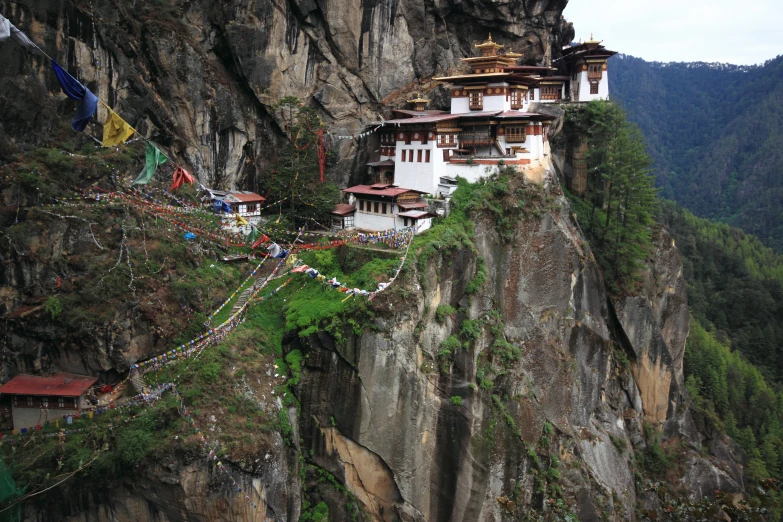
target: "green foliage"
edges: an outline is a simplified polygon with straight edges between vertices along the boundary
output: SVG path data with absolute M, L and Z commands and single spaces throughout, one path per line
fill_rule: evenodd
M 783 162 L 783 149 L 779 146 L 783 132 L 783 121 L 780 117 L 783 97 L 783 57 L 778 57 L 760 66 L 738 66 L 697 63 L 673 63 L 663 66 L 631 57 L 611 59 L 612 97 L 618 99 L 645 134 L 663 196 L 677 201 L 698 215 L 732 224 L 756 235 L 779 252 L 783 249 L 783 221 L 780 214 L 780 203 L 783 196 L 783 181 L 779 167 Z
M 440 348 L 438 355 L 440 357 L 449 357 L 462 347 L 462 344 L 459 340 L 455 335 L 451 335 L 441 343 Z
M 444 323 L 446 317 L 452 316 L 456 313 L 456 309 L 449 305 L 438 305 L 435 316 L 438 323 Z
M 300 374 L 302 366 L 303 355 L 301 351 L 297 350 L 293 350 L 286 355 L 285 360 L 289 368 L 291 375 L 291 379 L 288 384 L 294 386 L 298 384 L 300 380 Z
M 221 376 L 222 368 L 220 364 L 216 362 L 211 362 L 206 364 L 201 368 L 200 375 L 201 379 L 206 383 L 213 383 L 217 381 Z
M 261 179 L 260 193 L 268 193 L 269 200 L 288 199 L 280 210 L 293 222 L 302 221 L 301 217 L 314 219 L 325 223 L 329 217 L 329 213 L 339 199 L 340 193 L 336 185 L 330 182 L 321 183 L 317 143 L 319 131 L 325 133 L 326 129 L 314 108 L 303 105 L 299 99 L 287 97 L 280 100 L 274 107 L 285 125 L 285 131 L 289 140 L 278 152 L 277 159 Z M 334 163 L 334 152 L 327 156 L 328 166 Z
M 459 396 L 451 396 L 450 399 L 450 403 L 453 405 L 458 406 L 462 406 L 463 402 L 463 398 Z
M 469 342 L 477 340 L 481 334 L 482 330 L 482 323 L 478 318 L 473 320 L 466 320 L 461 323 L 460 328 L 460 335 L 465 341 Z
M 651 248 L 650 231 L 656 209 L 656 194 L 653 177 L 649 175 L 650 160 L 645 151 L 645 143 L 639 130 L 628 122 L 625 114 L 619 106 L 606 101 L 594 101 L 582 106 L 569 109 L 565 118 L 570 134 L 577 134 L 587 140 L 587 185 L 582 201 L 572 197 L 573 208 L 589 238 L 591 246 L 599 264 L 604 271 L 607 283 L 614 293 L 633 291 L 640 280 L 640 270 L 643 262 Z
M 472 295 L 476 293 L 484 284 L 486 280 L 487 276 L 487 271 L 485 263 L 483 257 L 477 257 L 477 266 L 476 273 L 474 277 L 469 283 L 466 288 L 465 293 L 468 295 Z
M 671 202 L 662 202 L 660 219 L 674 238 L 682 256 L 685 280 L 688 286 L 688 304 L 694 318 L 706 329 L 714 333 L 716 338 L 742 354 L 760 370 L 767 380 L 779 383 L 783 380 L 783 256 L 764 246 L 755 238 L 729 226 L 716 224 L 694 216 Z
M 155 443 L 155 435 L 147 431 L 139 429 L 127 429 L 123 430 L 118 430 L 117 443 L 117 447 L 116 451 L 122 466 L 131 467 L 138 463 L 145 458 Z
M 63 306 L 60 300 L 57 296 L 50 296 L 45 303 L 45 309 L 50 315 L 52 320 L 56 319 L 63 311 Z

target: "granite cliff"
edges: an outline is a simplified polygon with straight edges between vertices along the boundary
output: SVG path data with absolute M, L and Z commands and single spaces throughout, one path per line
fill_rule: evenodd
M 305 0 L 157 1 L 153 2 L 85 1 L 52 2 L 29 0 L 0 2 L 2 12 L 136 128 L 168 148 L 178 160 L 191 167 L 204 183 L 227 186 L 253 186 L 268 164 L 270 153 L 284 136 L 285 122 L 272 106 L 285 96 L 295 96 L 317 107 L 334 134 L 356 133 L 385 110 L 385 103 L 403 91 L 415 91 L 420 82 L 458 65 L 460 57 L 472 56 L 472 44 L 493 31 L 496 40 L 510 44 L 534 63 L 553 56 L 573 35 L 573 29 L 562 17 L 565 0 L 487 0 L 422 2 L 415 0 L 342 0 L 332 2 Z M 24 56 L 14 45 L 0 47 L 1 61 L 9 65 L 0 72 L 1 106 L 5 116 L 0 124 L 0 154 L 5 157 L 17 150 L 21 142 L 45 143 L 52 130 L 49 122 L 72 104 L 59 93 L 45 58 Z M 351 142 L 335 143 L 350 166 Z

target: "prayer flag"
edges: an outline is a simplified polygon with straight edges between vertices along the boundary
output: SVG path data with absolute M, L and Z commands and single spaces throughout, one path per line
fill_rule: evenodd
M 90 119 L 95 113 L 97 109 L 98 98 L 65 70 L 60 67 L 54 60 L 51 60 L 52 66 L 56 74 L 62 90 L 65 95 L 81 102 L 78 108 L 72 124 L 73 128 L 78 131 L 83 131 Z
M 0 15 L 0 42 L 7 41 L 10 37 L 10 29 L 11 25 L 9 20 Z
M 172 184 L 170 188 L 170 192 L 176 190 L 183 185 L 187 183 L 192 185 L 195 181 L 192 175 L 180 167 L 178 166 L 175 170 L 172 179 Z
M 256 242 L 252 244 L 252 248 L 257 248 L 262 244 L 270 241 L 269 237 L 264 234 L 262 234 L 260 238 L 258 238 Z
M 0 15 L 0 43 L 10 38 L 22 47 L 24 47 L 37 54 L 44 54 L 37 45 L 30 40 L 25 34 L 17 28 L 7 19 Z
M 133 184 L 147 184 L 151 180 L 155 173 L 158 166 L 164 164 L 167 158 L 153 144 L 148 142 L 146 149 L 146 160 L 145 167 Z
M 135 132 L 133 128 L 117 114 L 107 106 L 108 114 L 104 124 L 102 146 L 107 147 L 121 144 L 128 140 Z
M 235 219 L 237 226 L 241 226 L 248 225 L 248 221 L 243 218 L 240 214 L 236 214 Z

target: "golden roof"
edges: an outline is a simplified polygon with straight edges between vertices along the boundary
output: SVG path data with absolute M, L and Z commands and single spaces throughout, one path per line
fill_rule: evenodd
M 483 43 L 474 45 L 475 48 L 479 49 L 486 55 L 489 53 L 493 54 L 504 45 L 495 43 L 492 39 L 490 32 L 487 41 Z

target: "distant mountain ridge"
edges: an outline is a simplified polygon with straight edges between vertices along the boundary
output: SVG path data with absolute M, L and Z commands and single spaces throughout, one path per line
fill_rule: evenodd
M 612 97 L 621 103 L 645 134 L 663 196 L 678 201 L 697 215 L 732 224 L 756 235 L 768 245 L 783 252 L 783 108 L 783 55 L 758 66 L 741 66 L 721 63 L 687 62 L 670 63 L 650 62 L 627 55 L 616 55 L 609 64 Z

